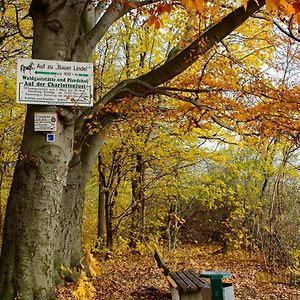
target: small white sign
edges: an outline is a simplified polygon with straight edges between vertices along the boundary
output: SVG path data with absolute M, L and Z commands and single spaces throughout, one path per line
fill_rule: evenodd
M 72 62 L 29 59 L 18 59 L 17 68 L 17 103 L 30 104 L 55 105 L 72 106 L 93 106 L 93 64 L 91 63 Z
M 38 112 L 34 114 L 34 131 L 56 131 L 57 127 L 57 113 L 53 112 Z

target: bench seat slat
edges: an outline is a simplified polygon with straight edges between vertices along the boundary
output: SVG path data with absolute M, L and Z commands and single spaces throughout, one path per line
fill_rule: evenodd
M 199 290 L 199 289 L 196 284 L 187 277 L 184 273 L 185 272 L 179 271 L 181 272 L 177 272 L 178 274 L 185 283 L 186 281 L 186 283 L 189 287 L 189 289 L 191 292 Z
M 205 285 L 206 282 L 202 280 L 201 279 L 194 271 L 189 271 L 189 270 L 187 271 L 183 271 L 183 272 L 187 278 L 188 277 L 199 289 L 204 285 Z
M 190 279 L 184 272 L 178 271 L 180 272 L 174 272 L 185 284 L 186 287 L 184 288 L 185 290 L 190 292 L 194 292 L 199 290 L 199 288 L 195 283 L 194 281 L 190 280 Z
M 189 285 L 183 280 L 182 279 L 178 274 L 178 272 L 173 272 L 170 274 L 171 276 L 178 285 L 178 288 L 183 291 L 186 292 L 192 291 L 191 290 L 191 289 Z
M 182 291 L 183 293 L 198 292 L 205 283 L 200 278 L 197 274 L 191 271 L 184 271 L 170 272 L 170 270 L 156 250 L 154 252 L 154 257 L 156 261 L 159 268 L 163 269 L 163 272 L 169 282 L 170 285 L 176 289 Z

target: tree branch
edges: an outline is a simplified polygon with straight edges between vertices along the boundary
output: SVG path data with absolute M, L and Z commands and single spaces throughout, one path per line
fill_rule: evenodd
M 15 9 L 16 24 L 18 32 L 19 32 L 20 36 L 24 38 L 25 39 L 33 39 L 33 36 L 26 36 L 23 32 L 21 28 L 20 20 L 19 16 L 19 12 L 18 8 L 16 4 L 13 4 Z M 22 18 L 23 20 L 28 17 L 30 16 L 28 15 L 27 15 L 23 18 Z
M 146 5 L 154 3 L 160 0 L 147 0 L 143 1 L 130 1 L 122 3 L 121 1 L 114 1 L 108 6 L 106 10 L 89 33 L 87 33 L 77 45 L 73 56 L 80 60 L 80 53 L 88 53 L 93 51 L 97 44 L 102 38 L 109 28 L 112 25 L 119 19 L 132 10 Z
M 296 37 L 293 33 L 291 28 L 291 24 L 294 17 L 294 15 L 292 15 L 289 21 L 288 27 L 287 29 L 283 28 L 279 22 L 277 20 L 273 19 L 272 21 L 275 26 L 283 33 L 287 36 L 298 42 L 300 42 L 300 38 Z M 253 17 L 259 19 L 270 21 L 267 17 L 258 15 L 254 15 Z
M 131 79 L 123 81 L 101 98 L 94 107 L 87 110 L 80 118 L 78 122 L 83 124 L 79 139 L 82 141 L 87 139 L 83 137 L 87 134 L 86 129 L 92 124 L 91 120 L 85 120 L 85 117 L 91 114 L 101 111 L 100 107 L 110 104 L 114 104 L 117 100 L 132 96 L 136 94 L 140 96 L 144 96 L 155 92 L 155 88 L 178 75 L 188 68 L 191 65 L 202 55 L 212 48 L 216 44 L 245 22 L 250 16 L 261 8 L 265 4 L 265 0 L 250 0 L 248 3 L 247 10 L 242 6 L 231 12 L 219 22 L 208 29 L 200 36 L 194 40 L 191 44 L 178 54 L 161 66 L 135 79 Z M 219 120 L 215 117 L 213 121 L 226 128 L 231 131 L 233 128 L 227 126 L 221 125 Z M 89 139 L 101 140 L 99 134 L 94 134 Z M 94 36 L 100 32 L 95 30 L 93 34 Z M 99 140 L 96 144 L 100 145 Z M 79 142 L 82 145 L 78 148 L 81 148 L 83 144 Z M 120 17 L 120 10 L 118 15 Z
M 187 47 L 178 54 L 161 66 L 141 76 L 134 80 L 126 80 L 122 82 L 104 96 L 100 101 L 101 104 L 105 105 L 130 96 L 130 90 L 134 90 L 137 94 L 144 94 L 149 93 L 149 87 L 156 87 L 170 80 L 180 74 L 195 62 L 196 62 L 199 56 L 203 55 L 215 45 L 245 22 L 252 14 L 258 10 L 265 4 L 265 0 L 254 1 L 256 0 L 250 0 L 248 3 L 247 10 L 242 6 L 230 13 L 218 23 L 212 26 Z M 140 83 L 144 81 L 144 85 Z M 258 1 L 259 7 L 257 4 Z
M 160 90 L 159 92 L 167 96 L 176 98 L 182 101 L 190 103 L 196 107 L 208 111 L 212 111 L 212 108 L 206 105 L 203 105 L 192 99 L 191 98 L 180 95 L 180 96 L 173 94 L 167 91 L 164 91 Z M 215 123 L 224 128 L 231 131 L 236 131 L 236 129 L 234 127 L 230 126 L 222 121 L 216 116 L 215 115 L 211 115 L 210 117 Z M 207 92 L 206 90 L 205 92 Z
M 193 89 L 187 88 L 169 87 L 157 87 L 159 88 L 155 88 L 155 92 L 164 91 L 173 91 L 178 92 L 195 93 L 205 93 L 218 92 L 227 91 L 226 89 L 222 88 L 209 88 L 211 87 L 205 88 L 200 89 L 202 88 Z

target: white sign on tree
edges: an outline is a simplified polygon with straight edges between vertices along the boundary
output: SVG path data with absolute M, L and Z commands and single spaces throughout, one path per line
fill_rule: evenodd
M 56 131 L 57 127 L 58 118 L 57 117 L 57 113 L 53 112 L 35 112 L 34 117 L 34 131 Z
M 19 59 L 17 66 L 17 103 L 32 104 L 74 106 L 93 106 L 93 64 L 91 63 L 72 62 L 29 59 Z

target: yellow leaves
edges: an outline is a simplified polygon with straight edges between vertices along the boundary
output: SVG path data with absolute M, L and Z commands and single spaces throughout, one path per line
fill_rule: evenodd
M 89 279 L 84 271 L 81 271 L 76 290 L 72 293 L 76 300 L 91 300 L 95 299 L 95 288 Z M 99 275 L 100 273 L 100 269 L 97 261 L 96 260 L 89 251 L 87 251 L 86 258 L 87 259 L 91 276 L 95 277 Z M 83 268 L 84 266 L 82 261 L 84 257 L 80 262 L 81 267 Z
M 95 288 L 89 280 L 86 275 L 84 271 L 82 271 L 79 278 L 78 285 L 76 289 L 72 294 L 75 298 L 77 300 L 91 300 L 95 299 Z
M 246 12 L 247 8 L 248 0 L 243 0 L 242 3 Z
M 293 262 L 294 260 L 293 266 L 289 266 L 289 269 L 290 273 L 297 275 L 295 276 L 300 276 L 300 250 L 296 249 L 293 249 L 289 251 L 289 252 L 293 258 Z
M 204 11 L 204 0 L 181 0 L 181 3 L 189 9 L 195 11 L 200 12 L 198 13 L 203 13 Z
M 95 277 L 99 275 L 100 275 L 100 268 L 97 261 L 89 251 L 87 254 L 87 259 L 89 264 L 89 268 L 92 276 Z

